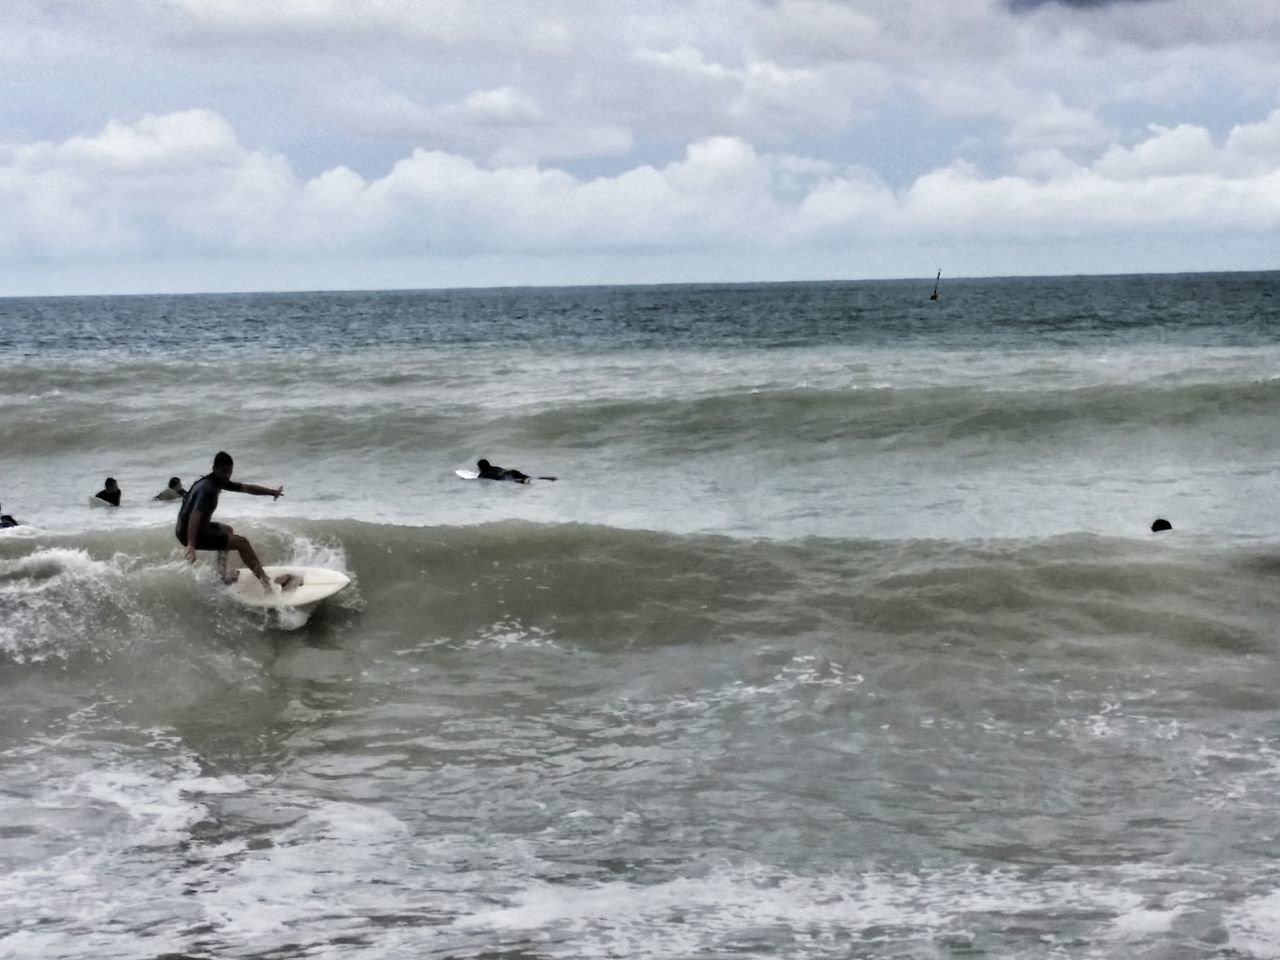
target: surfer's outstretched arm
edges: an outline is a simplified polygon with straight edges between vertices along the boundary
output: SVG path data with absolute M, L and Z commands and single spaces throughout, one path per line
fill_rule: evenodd
M 283 485 L 273 488 L 255 484 L 241 482 L 239 492 L 260 496 L 271 496 L 277 499 L 283 495 Z

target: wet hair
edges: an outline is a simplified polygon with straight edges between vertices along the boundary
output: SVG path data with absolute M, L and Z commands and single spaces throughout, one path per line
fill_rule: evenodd
M 215 456 L 213 462 L 214 469 L 225 466 L 231 468 L 234 464 L 233 458 L 229 454 L 224 451 L 219 451 Z
M 1151 524 L 1151 532 L 1159 532 L 1173 529 L 1172 528 L 1172 524 L 1166 519 L 1162 518 L 1158 518 Z
M 114 477 L 109 477 L 106 478 L 104 485 L 108 487 L 117 483 Z
M 170 478 L 168 484 L 169 488 L 181 486 L 181 482 L 180 478 L 175 476 Z
M 487 469 L 491 466 L 487 459 L 480 459 L 477 463 L 477 466 L 482 470 Z

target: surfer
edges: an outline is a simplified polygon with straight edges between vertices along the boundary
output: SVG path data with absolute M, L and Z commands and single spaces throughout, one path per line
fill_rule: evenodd
M 0 513 L 0 528 L 6 528 L 19 526 L 20 524 L 13 516 L 6 514 Z
M 195 562 L 197 550 L 218 550 L 218 574 L 226 581 L 226 552 L 233 549 L 269 592 L 273 585 L 248 539 L 234 532 L 230 525 L 213 522 L 211 518 L 217 508 L 220 491 L 227 490 L 261 496 L 269 495 L 277 499 L 283 495 L 283 485 L 273 488 L 231 480 L 234 464 L 233 458 L 224 451 L 219 451 L 214 458 L 212 472 L 198 479 L 187 492 L 180 507 L 175 528 L 175 536 L 185 548 L 185 557 L 190 562 Z M 282 586 L 286 585 L 291 575 L 285 574 L 275 580 Z
M 486 459 L 481 459 L 476 463 L 480 479 L 497 480 L 510 480 L 520 483 L 527 483 L 530 477 L 520 471 L 512 469 L 506 469 L 493 465 Z
M 122 492 L 118 485 L 116 480 L 112 477 L 106 477 L 104 484 L 104 489 L 95 494 L 96 498 L 105 502 L 113 506 L 119 506 Z
M 182 486 L 180 478 L 176 477 L 171 477 L 168 482 L 168 486 L 154 497 L 153 500 L 166 501 L 185 498 L 187 491 Z
M 526 485 L 533 478 L 516 469 L 506 469 L 493 465 L 486 459 L 480 459 L 477 463 L 479 479 L 496 480 L 509 480 Z M 554 481 L 557 477 L 551 476 L 543 476 L 536 479 Z

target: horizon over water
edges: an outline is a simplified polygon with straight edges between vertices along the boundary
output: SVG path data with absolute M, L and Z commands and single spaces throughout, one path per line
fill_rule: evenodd
M 935 280 L 926 275 L 903 274 L 871 277 L 845 277 L 750 280 L 640 280 L 624 282 L 523 283 L 417 286 L 263 287 L 188 289 L 148 289 L 109 291 L 87 289 L 71 292 L 30 292 L 0 293 L 0 300 L 119 299 L 155 297 L 220 297 L 297 295 L 492 293 L 559 290 L 721 288 L 831 286 L 844 287 L 881 284 L 912 284 L 931 291 Z M 1115 279 L 1138 280 L 1187 277 L 1264 277 L 1280 271 L 1278 267 L 1273 269 L 1206 270 L 1190 272 L 1175 270 L 1163 271 L 1049 274 L 939 274 L 940 290 L 953 283 L 1005 283 L 1070 280 L 1075 281 Z
M 1279 782 L 1280 520 L 1272 510 L 1280 461 L 1280 272 L 993 278 L 923 280 L 0 298 L 0 506 L 25 524 L 0 536 L 0 957 L 43 958 L 837 958 L 1280 958 L 1280 842 L 1272 825 Z M 286 488 L 281 500 L 223 493 L 216 518 L 249 535 L 264 561 L 334 567 L 354 584 L 305 618 L 240 608 L 216 583 L 209 561 L 186 565 L 172 530 L 178 504 L 152 501 L 173 474 L 190 486 L 222 448 L 236 457 L 235 479 Z M 457 479 L 480 458 L 559 480 L 526 486 Z M 89 506 L 108 474 L 124 489 L 119 510 Z

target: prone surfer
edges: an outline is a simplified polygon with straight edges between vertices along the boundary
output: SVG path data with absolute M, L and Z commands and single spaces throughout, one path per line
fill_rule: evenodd
M 8 528 L 22 525 L 13 516 L 0 512 L 0 528 Z
M 272 588 L 272 583 L 248 539 L 238 534 L 229 525 L 214 522 L 210 519 L 217 508 L 220 491 L 227 490 L 261 496 L 269 495 L 276 499 L 283 495 L 283 486 L 272 488 L 254 484 L 237 482 L 231 479 L 234 466 L 233 458 L 224 451 L 219 451 L 214 458 L 212 472 L 199 478 L 187 492 L 179 511 L 175 528 L 175 536 L 185 548 L 185 557 L 190 562 L 195 562 L 197 550 L 217 550 L 219 575 L 226 581 L 226 551 L 235 550 L 249 569 L 269 592 Z M 277 577 L 276 582 L 283 586 L 290 580 L 290 574 Z
M 486 459 L 480 459 L 477 463 L 479 479 L 498 480 L 509 480 L 526 485 L 533 478 L 516 469 L 506 469 L 493 465 Z M 557 480 L 552 476 L 536 478 L 543 480 Z

